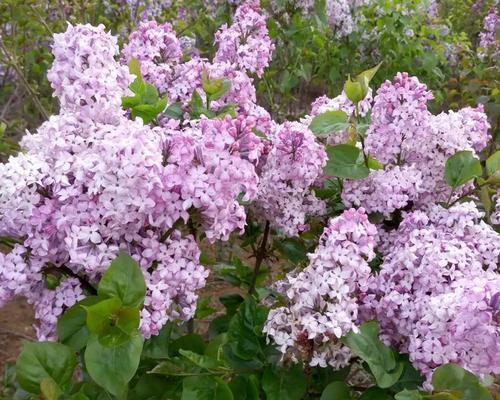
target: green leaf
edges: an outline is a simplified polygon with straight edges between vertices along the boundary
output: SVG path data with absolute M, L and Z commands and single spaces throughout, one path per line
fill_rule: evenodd
M 140 71 L 140 66 L 139 61 L 135 58 L 131 58 L 128 64 L 129 71 L 132 75 L 133 74 L 138 78 L 142 79 L 142 75 Z
M 181 383 L 180 378 L 171 378 L 150 374 L 146 374 L 141 376 L 131 391 L 129 392 L 128 399 L 133 400 L 159 400 L 176 399 L 180 397 Z
M 210 298 L 201 298 L 201 296 L 198 300 L 194 318 L 197 319 L 202 319 L 215 313 L 217 311 L 212 307 L 210 305 Z
M 227 93 L 228 93 L 231 88 L 231 80 L 229 79 L 224 79 L 223 78 L 221 87 L 215 92 L 211 94 L 207 94 L 210 101 L 215 101 L 219 99 L 225 95 Z
M 86 323 L 87 314 L 85 310 L 82 306 L 90 306 L 98 302 L 99 298 L 96 296 L 90 296 L 77 303 L 65 311 L 58 321 L 57 326 L 58 337 L 60 342 L 71 347 L 75 351 L 79 351 L 84 348 L 88 340 L 89 332 Z
M 244 298 L 239 294 L 227 294 L 219 297 L 219 300 L 223 305 L 226 309 L 226 314 L 230 316 L 234 315 L 237 311 L 239 306 L 244 302 Z
M 387 346 L 381 342 L 378 336 L 379 331 L 377 322 L 372 321 L 361 324 L 359 333 L 350 332 L 340 340 L 350 348 L 353 353 L 365 361 L 369 366 L 376 380 L 379 387 L 383 388 L 387 388 L 393 385 L 397 382 L 403 371 L 404 365 L 396 361 L 393 351 Z
M 382 164 L 372 156 L 368 154 L 367 157 L 367 162 L 369 169 L 374 170 L 381 170 L 384 168 L 383 164 Z
M 368 86 L 382 64 L 382 62 L 379 63 L 379 64 L 371 68 L 360 73 L 356 78 L 359 82 L 365 82 L 367 86 Z
M 191 115 L 194 117 L 199 117 L 203 112 L 204 108 L 203 101 L 201 97 L 197 91 L 195 91 L 197 90 L 193 91 L 192 96 L 190 103 L 191 111 Z
M 198 354 L 204 354 L 205 346 L 204 340 L 200 335 L 194 334 L 187 334 L 177 339 L 171 343 L 171 355 L 175 356 L 179 354 L 181 349 L 188 350 L 194 352 Z
M 104 274 L 98 286 L 98 295 L 104 298 L 119 297 L 124 306 L 135 307 L 141 307 L 146 293 L 146 286 L 143 274 L 136 261 L 124 252 L 120 252 L 117 258 L 114 259 L 110 266 Z
M 39 343 L 25 342 L 22 351 L 17 360 L 16 365 L 16 378 L 22 388 L 28 392 L 35 394 L 41 394 L 41 382 L 47 379 L 52 383 L 45 383 L 46 390 L 55 385 L 62 390 L 69 386 L 71 381 L 76 364 L 76 357 L 72 349 L 62 344 L 50 342 L 37 342 Z
M 488 175 L 488 176 L 492 176 L 495 172 L 500 171 L 500 149 L 493 154 L 486 160 L 486 168 Z
M 320 400 L 351 400 L 352 398 L 349 387 L 345 383 L 340 381 L 336 381 L 329 384 L 324 390 L 321 396 Z
M 178 102 L 177 102 L 170 105 L 165 109 L 164 114 L 169 118 L 173 119 L 182 120 L 183 118 L 183 114 L 182 103 Z
M 400 355 L 398 361 L 403 364 L 403 371 L 399 379 L 396 384 L 391 387 L 391 390 L 396 391 L 401 391 L 405 389 L 409 390 L 413 390 L 417 389 L 423 385 L 424 379 L 422 375 L 416 370 L 410 362 L 407 355 Z
M 195 365 L 201 368 L 210 370 L 217 369 L 223 366 L 220 362 L 208 356 L 198 354 L 194 352 L 187 350 L 179 349 L 179 353 L 188 360 Z
M 188 377 L 183 380 L 183 388 L 181 400 L 233 400 L 233 395 L 228 385 L 224 381 L 219 378 L 206 376 L 194 376 L 192 377 Z
M 137 333 L 140 321 L 140 310 L 136 307 L 123 307 L 120 299 L 114 297 L 102 301 L 86 308 L 87 314 L 87 326 L 90 332 L 97 334 L 100 342 L 105 346 L 113 347 L 121 345 L 130 340 L 131 337 Z
M 289 369 L 283 369 L 271 366 L 265 368 L 262 380 L 262 386 L 268 400 L 301 400 L 306 393 L 307 385 L 307 380 L 301 365 L 295 364 Z
M 354 103 L 358 103 L 363 100 L 366 95 L 366 93 L 364 92 L 362 84 L 356 80 L 351 80 L 351 76 L 348 76 L 343 88 L 345 93 L 349 100 L 350 100 Z
M 337 132 L 344 131 L 348 126 L 348 117 L 346 113 L 342 111 L 328 111 L 314 117 L 311 122 L 309 128 L 314 134 L 319 135 L 326 135 Z
M 307 250 L 304 244 L 299 238 L 292 237 L 290 238 L 283 238 L 277 239 L 273 241 L 273 245 L 281 254 L 292 262 L 292 263 L 297 264 L 307 261 Z
M 423 400 L 422 396 L 418 390 L 408 390 L 406 389 L 396 394 L 395 397 L 396 400 Z
M 246 360 L 251 360 L 259 357 L 263 355 L 263 348 L 265 345 L 265 340 L 262 332 L 262 328 L 267 316 L 268 310 L 264 307 L 258 305 L 252 296 L 247 296 L 238 309 L 237 313 L 233 316 L 229 324 L 228 335 L 228 342 L 236 356 Z
M 334 146 L 328 146 L 326 150 L 328 157 L 328 161 L 324 172 L 329 176 L 334 176 L 342 178 L 357 179 L 361 179 L 366 178 L 369 174 L 369 169 L 364 165 L 363 156 L 361 150 L 354 146 L 346 144 L 342 144 Z
M 481 176 L 482 172 L 480 161 L 474 157 L 472 151 L 459 151 L 447 159 L 445 166 L 445 179 L 449 186 L 456 188 L 464 184 L 475 177 Z
M 160 359 L 167 358 L 169 355 L 170 342 L 173 325 L 171 322 L 167 322 L 160 331 L 158 335 L 153 336 L 149 339 L 145 341 L 142 355 L 149 358 L 156 359 Z
M 228 338 L 227 337 L 227 333 L 223 333 L 213 338 L 207 345 L 204 354 L 209 357 L 217 360 L 218 361 L 225 362 L 224 352 L 223 347 L 227 342 Z
M 61 395 L 61 391 L 60 389 L 54 381 L 50 378 L 45 378 L 41 381 L 40 386 L 42 396 L 43 394 L 43 399 L 46 400 L 58 400 L 60 395 Z
M 371 387 L 362 393 L 362 394 L 359 399 L 360 400 L 392 400 L 392 396 L 390 396 L 386 390 L 376 387 Z
M 138 367 L 143 346 L 143 338 L 139 335 L 132 337 L 130 341 L 120 346 L 114 347 L 107 347 L 102 345 L 96 335 L 90 335 L 85 354 L 85 364 L 88 372 L 91 377 L 96 383 L 115 396 L 120 397 L 126 393 L 128 383 L 133 377 Z
M 241 400 L 259 400 L 259 387 L 257 378 L 253 375 L 245 376 L 247 375 L 239 375 L 234 378 L 229 382 L 229 386 L 233 394 L 234 399 Z
M 169 376 L 187 376 L 200 375 L 199 368 L 198 368 L 184 359 L 180 359 L 179 357 L 173 357 L 163 361 L 152 369 L 151 373 Z
M 461 400 L 490 400 L 492 399 L 491 395 L 486 388 L 481 385 L 479 380 L 475 375 L 455 364 L 446 364 L 437 368 L 434 372 L 432 378 L 432 384 L 435 391 L 457 391 L 463 393 L 460 397 Z

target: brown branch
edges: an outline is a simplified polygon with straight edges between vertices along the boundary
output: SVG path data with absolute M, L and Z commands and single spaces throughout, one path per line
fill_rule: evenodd
M 269 237 L 270 226 L 270 222 L 266 221 L 265 227 L 262 240 L 259 247 L 256 257 L 254 269 L 251 281 L 249 288 L 249 293 L 251 294 L 255 293 L 255 289 L 256 283 L 261 266 L 262 262 L 266 255 L 267 242 Z

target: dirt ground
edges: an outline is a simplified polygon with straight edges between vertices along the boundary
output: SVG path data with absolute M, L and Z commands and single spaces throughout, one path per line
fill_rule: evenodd
M 0 376 L 3 378 L 4 367 L 7 362 L 15 360 L 20 351 L 23 340 L 32 340 L 36 337 L 32 325 L 34 320 L 32 308 L 23 299 L 16 299 L 9 302 L 2 308 L 0 308 Z

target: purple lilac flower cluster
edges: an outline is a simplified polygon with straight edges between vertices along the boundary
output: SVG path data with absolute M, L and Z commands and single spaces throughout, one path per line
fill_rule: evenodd
M 498 10 L 499 2 L 495 1 L 485 18 L 483 24 L 483 31 L 479 35 L 479 45 L 480 51 L 479 56 L 483 59 L 489 58 L 498 61 L 500 54 L 500 48 L 498 38 L 498 33 L 500 29 L 500 14 Z
M 309 255 L 309 264 L 303 271 L 290 273 L 284 280 L 276 284 L 276 288 L 285 297 L 285 305 L 271 310 L 263 331 L 278 345 L 283 357 L 294 361 L 303 360 L 313 366 L 318 365 L 325 368 L 328 364 L 336 368 L 341 368 L 347 364 L 351 356 L 349 349 L 344 346 L 337 340 L 352 330 L 356 332 L 359 306 L 358 298 L 367 288 L 371 270 L 368 263 L 375 255 L 374 250 L 377 232 L 376 227 L 370 223 L 364 209 L 349 209 L 340 216 L 332 219 L 324 231 L 315 252 Z
M 287 235 L 293 236 L 307 229 L 306 216 L 311 215 L 322 215 L 325 211 L 325 203 L 317 198 L 311 188 L 322 176 L 323 167 L 326 163 L 326 154 L 323 146 L 316 141 L 313 133 L 304 125 L 298 122 L 287 122 L 277 126 L 271 137 L 271 147 L 260 175 L 260 180 L 258 188 L 258 197 L 255 204 L 255 209 L 260 218 L 269 220 L 272 226 L 281 230 Z
M 141 119 L 130 120 L 120 107 L 121 99 L 133 77 L 114 57 L 117 53 L 116 39 L 99 27 L 84 26 L 69 27 L 65 33 L 57 35 L 54 47 L 55 59 L 49 78 L 61 103 L 61 113 L 50 118 L 33 134 L 28 133 L 21 142 L 23 152 L 0 166 L 0 234 L 11 236 L 22 242 L 6 255 L 1 254 L 0 299 L 2 304 L 15 295 L 25 295 L 35 306 L 38 336 L 42 339 L 54 338 L 57 316 L 84 296 L 78 277 L 95 284 L 120 249 L 127 251 L 143 268 L 148 287 L 145 305 L 141 315 L 141 331 L 145 337 L 157 334 L 167 320 L 190 319 L 194 313 L 197 299 L 196 290 L 203 287 L 208 273 L 199 261 L 200 252 L 193 236 L 183 237 L 180 232 L 173 229 L 177 221 L 187 221 L 195 212 L 208 240 L 228 239 L 230 232 L 244 230 L 246 215 L 240 199 L 248 201 L 256 198 L 258 189 L 256 169 L 264 144 L 253 132 L 257 119 L 243 115 L 233 119 L 188 121 L 184 127 L 172 119 L 160 127 L 145 126 Z M 166 57 L 175 39 L 170 30 L 162 28 L 162 35 L 156 36 L 148 29 L 151 51 L 158 51 Z M 48 270 L 59 277 L 62 283 L 53 290 L 44 281 Z M 152 273 L 149 268 L 154 262 L 156 267 Z M 142 60 L 147 61 L 149 56 L 144 53 Z M 169 237 L 163 237 L 167 231 L 172 231 Z
M 387 217 L 394 211 L 405 207 L 410 204 L 423 209 L 434 202 L 446 201 L 451 190 L 444 180 L 444 167 L 447 159 L 459 150 L 470 150 L 476 155 L 485 148 L 490 138 L 488 121 L 481 105 L 476 108 L 467 107 L 456 112 L 451 111 L 437 115 L 431 114 L 427 107 L 427 103 L 432 97 L 432 93 L 414 77 L 410 77 L 405 73 L 398 73 L 393 82 L 387 81 L 379 88 L 375 97 L 372 113 L 372 121 L 365 140 L 365 150 L 379 161 L 385 164 L 385 169 L 371 172 L 369 177 L 363 180 L 345 182 L 342 198 L 347 205 L 360 205 L 370 212 L 380 212 Z M 469 189 L 468 184 L 455 191 L 453 200 Z
M 434 368 L 448 362 L 457 363 L 477 374 L 483 375 L 500 371 L 498 304 L 494 301 L 500 290 L 500 279 L 495 271 L 500 254 L 500 236 L 488 225 L 479 219 L 483 216 L 472 202 L 457 204 L 448 210 L 438 205 L 432 206 L 427 213 L 416 211 L 406 214 L 398 230 L 383 234 L 380 247 L 384 260 L 379 274 L 370 278 L 370 289 L 364 299 L 364 318 L 375 318 L 380 321 L 382 337 L 389 343 L 398 347 L 401 352 L 409 353 L 411 361 L 429 378 Z

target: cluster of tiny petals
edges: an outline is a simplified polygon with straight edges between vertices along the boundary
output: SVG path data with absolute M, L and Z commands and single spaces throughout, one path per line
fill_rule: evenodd
M 47 75 L 54 91 L 54 96 L 58 97 L 63 111 L 68 111 L 72 112 L 77 110 L 81 113 L 85 112 L 94 119 L 99 118 L 106 121 L 121 114 L 121 98 L 129 92 L 128 87 L 133 79 L 126 66 L 120 65 L 115 59 L 119 51 L 116 37 L 106 32 L 103 24 L 95 27 L 88 24 L 73 26 L 69 24 L 65 32 L 54 35 L 54 42 L 52 49 L 54 56 L 54 62 Z
M 383 170 L 372 171 L 367 179 L 355 180 L 348 180 L 344 182 L 342 194 L 342 201 L 348 206 L 363 206 L 369 213 L 376 212 L 380 213 L 389 218 L 390 214 L 396 210 L 405 208 L 408 205 L 416 201 L 424 191 L 422 173 L 413 165 L 405 166 L 390 166 Z
M 420 83 L 416 77 L 409 77 L 407 73 L 398 73 L 392 82 L 387 80 L 377 91 L 373 105 L 372 120 L 365 143 L 366 150 L 379 161 L 383 163 L 392 163 L 414 149 L 408 145 L 409 141 L 423 138 L 430 114 L 427 108 L 427 102 L 434 97 L 425 85 Z
M 265 17 L 260 10 L 257 2 L 251 1 L 247 1 L 238 7 L 234 15 L 233 20 L 231 25 L 224 24 L 215 35 L 215 42 L 218 47 L 214 62 L 227 62 L 237 65 L 240 70 L 256 73 L 259 77 L 263 74 L 264 70 L 269 64 L 274 47 L 268 34 Z
M 148 338 L 153 335 L 157 335 L 166 322 L 172 320 L 187 320 L 193 317 L 196 308 L 197 300 L 196 291 L 204 286 L 209 272 L 199 263 L 200 251 L 193 236 L 182 237 L 179 231 L 174 231 L 164 243 L 154 237 L 144 238 L 141 243 L 140 263 L 143 268 L 147 268 L 156 260 L 156 265 L 153 272 L 145 271 L 145 275 L 148 291 L 141 314 L 141 320 L 140 329 L 144 337 Z
M 38 323 L 35 327 L 37 336 L 40 341 L 55 340 L 57 336 L 56 333 L 56 328 L 58 317 L 68 308 L 72 306 L 85 297 L 81 288 L 79 280 L 75 278 L 67 278 L 60 283 L 55 289 L 48 289 L 42 281 L 37 284 L 32 286 L 26 296 L 28 303 L 34 305 L 35 317 Z
M 271 136 L 271 147 L 262 168 L 258 190 L 258 197 L 255 204 L 255 208 L 258 214 L 269 221 L 275 227 L 281 230 L 286 234 L 292 236 L 307 229 L 306 220 L 307 215 L 320 215 L 325 212 L 325 204 L 315 196 L 311 188 L 322 175 L 323 168 L 326 162 L 326 154 L 322 145 L 316 141 L 314 135 L 309 129 L 299 122 L 286 122 L 277 127 Z
M 485 148 L 491 137 L 488 131 L 490 126 L 482 105 L 475 108 L 467 107 L 460 110 L 432 115 L 427 107 L 427 103 L 432 97 L 431 92 L 415 78 L 405 73 L 398 73 L 392 82 L 387 80 L 378 90 L 373 102 L 372 119 L 365 141 L 365 148 L 368 153 L 387 166 L 381 171 L 372 171 L 369 177 L 363 181 L 347 183 L 343 198 L 350 204 L 359 204 L 370 210 L 376 210 L 387 216 L 398 208 L 403 208 L 411 201 L 417 208 L 424 208 L 429 204 L 447 200 L 451 189 L 444 179 L 444 170 L 447 159 L 458 151 L 469 150 L 476 156 Z M 455 190 L 453 199 L 458 198 L 470 188 L 467 184 Z M 393 196 L 386 196 L 380 186 L 390 185 L 391 179 L 394 184 L 394 189 L 387 189 Z M 413 177 L 409 171 L 414 171 Z
M 142 21 L 136 30 L 129 37 L 129 41 L 124 47 L 122 53 L 122 58 L 126 64 L 133 58 L 138 59 L 141 72 L 145 80 L 157 87 L 161 92 L 165 92 L 168 87 L 168 83 L 172 80 L 175 66 L 181 60 L 182 54 L 181 44 L 172 28 L 171 24 L 167 23 L 159 25 L 154 21 Z
M 284 280 L 277 283 L 276 289 L 282 293 L 286 300 L 286 305 L 271 310 L 263 331 L 275 341 L 284 357 L 296 361 L 304 361 L 311 365 L 325 367 L 329 364 L 335 368 L 345 367 L 350 358 L 349 350 L 341 346 L 337 340 L 352 330 L 356 332 L 358 328 L 357 324 L 359 307 L 357 297 L 366 290 L 371 270 L 367 262 L 375 256 L 374 249 L 377 232 L 376 227 L 370 223 L 364 209 L 347 209 L 342 215 L 331 220 L 321 236 L 319 244 L 314 253 L 309 254 L 310 263 L 303 271 L 290 273 Z
M 500 29 L 500 14 L 498 10 L 498 0 L 496 0 L 486 16 L 483 23 L 483 31 L 479 35 L 480 58 L 485 59 L 489 57 L 493 60 L 498 60 L 500 53 L 500 47 L 498 37 L 498 32 Z
M 430 208 L 428 212 L 416 211 L 406 214 L 398 230 L 386 235 L 380 248 L 384 254 L 384 259 L 379 275 L 370 277 L 369 292 L 363 299 L 368 313 L 362 312 L 365 317 L 377 318 L 380 322 L 382 335 L 385 340 L 398 347 L 401 352 L 407 352 L 420 370 L 428 377 L 437 366 L 449 362 L 459 363 L 476 374 L 497 373 L 500 367 L 498 357 L 489 357 L 482 346 L 487 343 L 493 354 L 497 354 L 500 329 L 491 300 L 498 291 L 499 279 L 495 272 L 500 254 L 500 236 L 488 225 L 479 219 L 483 216 L 472 202 L 457 204 L 448 210 L 436 205 Z
M 496 225 L 500 225 L 500 188 L 498 188 L 496 194 L 493 195 L 492 200 L 493 204 L 495 205 L 490 217 L 490 220 L 492 224 Z
M 80 286 L 67 278 L 54 290 L 48 290 L 43 281 L 44 267 L 57 268 L 63 266 L 95 285 L 121 248 L 139 261 L 147 278 L 146 306 L 142 312 L 141 330 L 146 337 L 157 334 L 166 321 L 191 318 L 194 312 L 198 289 L 204 286 L 207 273 L 199 263 L 199 251 L 193 237 L 182 238 L 177 231 L 164 243 L 160 238 L 179 221 L 187 222 L 193 212 L 198 215 L 206 237 L 211 241 L 220 239 L 227 240 L 233 231 L 243 232 L 246 221 L 246 212 L 240 201 L 256 199 L 258 188 L 257 164 L 265 146 L 253 132 L 256 119 L 247 115 L 219 120 L 189 121 L 182 127 L 173 120 L 166 121 L 161 128 L 144 125 L 141 119 L 131 120 L 122 112 L 116 111 L 111 118 L 102 119 L 100 115 L 88 112 L 88 103 L 62 107 L 61 113 L 44 122 L 35 133 L 27 133 L 20 144 L 24 151 L 0 166 L 0 234 L 14 237 L 22 243 L 0 259 L 0 302 L 4 303 L 15 295 L 24 295 L 35 307 L 38 334 L 41 339 L 54 338 L 55 321 L 62 312 L 83 296 Z M 102 56 L 91 51 L 108 54 L 109 68 L 122 68 L 114 59 L 116 40 L 99 28 L 84 26 L 71 27 L 56 40 L 55 50 L 60 83 L 66 79 L 61 68 L 60 41 L 66 37 L 67 43 L 85 43 L 79 54 L 86 54 L 87 60 L 102 60 Z M 110 96 L 101 96 L 103 110 L 109 110 L 116 106 L 118 90 L 109 89 Z M 87 80 L 100 79 L 101 70 L 86 68 Z M 75 87 L 69 84 L 55 93 L 63 98 Z M 148 270 L 153 263 L 159 267 L 152 272 Z M 126 79 L 118 85 L 131 83 Z M 157 260 L 153 249 L 159 250 Z M 65 71 L 70 76 L 76 71 Z M 86 46 L 95 42 L 95 48 Z

